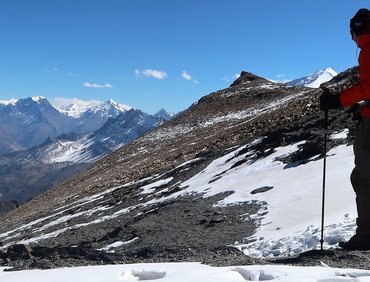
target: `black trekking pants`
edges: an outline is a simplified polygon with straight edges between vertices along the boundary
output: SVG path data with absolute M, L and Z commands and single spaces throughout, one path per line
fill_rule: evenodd
M 356 234 L 363 236 L 370 236 L 370 118 L 363 118 L 359 126 L 358 131 L 355 138 L 354 145 L 355 167 L 352 172 L 351 177 L 351 182 L 354 190 L 356 194 L 356 200 L 358 216 L 357 221 L 357 227 Z

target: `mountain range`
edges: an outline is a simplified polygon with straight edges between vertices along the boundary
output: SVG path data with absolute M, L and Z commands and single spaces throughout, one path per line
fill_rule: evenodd
M 206 95 L 172 119 L 93 163 L 67 180 L 19 207 L 3 217 L 0 223 L 0 248 L 7 252 L 0 255 L 5 263 L 14 267 L 49 267 L 120 262 L 199 261 L 216 265 L 239 265 L 259 262 L 248 249 L 251 243 L 258 245 L 253 250 L 262 250 L 265 243 L 269 246 L 267 255 L 282 254 L 286 245 L 282 245 L 284 238 L 278 236 L 286 234 L 312 234 L 309 238 L 302 236 L 302 241 L 294 242 L 290 250 L 300 252 L 314 247 L 318 233 L 313 228 L 301 229 L 301 222 L 307 223 L 305 207 L 316 199 L 311 192 L 317 180 L 321 186 L 321 172 L 313 172 L 323 157 L 324 132 L 323 115 L 318 106 L 319 89 L 273 82 L 249 72 L 242 72 L 241 76 L 229 87 Z M 330 129 L 336 134 L 328 140 L 327 146 L 332 160 L 349 153 L 356 123 L 349 112 L 337 110 L 330 112 Z M 358 68 L 352 68 L 336 76 L 325 85 L 336 93 L 358 81 Z M 287 198 L 298 202 L 301 209 L 290 210 L 285 202 Z M 278 237 L 273 245 L 264 240 L 260 234 Z M 335 244 L 340 237 L 328 232 L 329 244 Z M 283 212 L 285 219 L 275 223 L 273 214 Z M 332 204 L 333 211 L 342 212 L 347 208 Z M 353 260 L 339 253 L 346 262 Z M 331 257 L 322 260 L 332 262 Z
M 43 97 L 31 97 L 17 100 L 13 99 L 9 101 L 0 101 L 0 128 L 2 132 L 0 139 L 0 154 L 23 150 L 39 145 L 48 138 L 52 138 L 67 133 L 75 133 L 79 134 L 92 132 L 98 130 L 106 122 L 109 117 L 114 118 L 121 113 L 130 109 L 130 107 L 119 105 L 113 101 L 87 103 L 82 107 L 76 104 L 72 104 L 65 108 L 59 109 L 51 105 L 49 101 Z
M 0 203 L 3 207 L 3 212 L 12 207 L 11 203 L 27 201 L 38 194 L 47 190 L 84 168 L 90 163 L 117 149 L 122 145 L 135 139 L 163 123 L 170 115 L 163 109 L 154 116 L 145 113 L 127 106 L 120 105 L 111 100 L 104 102 L 96 102 L 81 104 L 74 104 L 62 109 L 52 106 L 46 98 L 40 97 L 30 97 L 30 98 L 0 102 L 0 123 L 4 132 L 1 136 L 2 148 L 0 158 Z

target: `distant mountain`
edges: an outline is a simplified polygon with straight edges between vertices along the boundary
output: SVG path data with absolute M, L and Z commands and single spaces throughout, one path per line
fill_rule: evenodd
M 316 72 L 310 75 L 297 79 L 288 82 L 289 85 L 296 86 L 303 86 L 313 88 L 319 88 L 319 86 L 323 83 L 330 81 L 333 77 L 337 76 L 337 72 L 335 72 L 332 68 L 328 67 L 328 68 Z
M 63 133 L 69 132 L 73 124 L 73 120 L 69 117 L 61 113 L 50 104 L 47 99 L 40 97 L 29 98 L 0 102 L 0 129 L 1 133 L 0 138 L 0 154 L 30 148 L 43 142 L 48 136 L 57 136 Z
M 165 120 L 169 120 L 173 117 L 174 117 L 175 114 L 171 113 L 169 113 L 164 109 L 163 108 L 155 114 L 152 116 L 156 117 L 161 118 Z
M 112 108 L 117 109 L 120 113 L 131 109 L 132 107 L 117 103 L 111 99 L 105 102 L 99 101 L 86 101 L 77 99 L 73 99 L 64 103 L 52 102 L 53 106 L 61 112 L 69 116 L 76 118 L 82 117 L 81 116 L 88 111 L 93 112 L 105 112 L 105 114 L 109 114 L 112 110 Z
M 131 109 L 131 107 L 117 103 L 111 99 L 107 101 L 103 102 L 99 101 L 84 101 L 75 99 L 71 104 L 60 107 L 55 106 L 60 112 L 66 115 L 75 119 L 74 127 L 72 128 L 71 132 L 80 133 L 85 133 L 92 132 L 100 128 L 106 122 L 108 118 L 114 118 L 123 112 L 127 111 Z
M 132 108 L 118 104 L 112 100 L 101 102 L 96 101 L 77 104 L 73 104 L 61 109 L 54 107 L 45 97 L 30 97 L 18 100 L 13 99 L 9 101 L 0 101 L 0 130 L 2 134 L 0 136 L 0 155 L 3 154 L 21 150 L 25 150 L 41 144 L 48 138 L 53 138 L 62 134 L 74 132 L 80 134 L 93 132 L 97 130 L 110 118 L 115 118 L 120 114 Z

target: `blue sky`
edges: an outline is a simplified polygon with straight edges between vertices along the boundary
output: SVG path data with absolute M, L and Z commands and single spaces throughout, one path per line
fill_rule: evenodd
M 173 112 L 183 110 L 203 96 L 220 89 L 226 88 L 235 79 L 235 75 L 245 70 L 270 79 L 287 80 L 301 77 L 329 66 L 339 72 L 357 64 L 356 48 L 349 35 L 349 20 L 360 7 L 370 8 L 369 1 L 315 0 L 147 0 L 0 0 L 0 59 L 0 100 L 33 96 L 43 96 L 51 100 L 57 97 L 76 98 L 83 100 L 114 100 L 154 114 L 162 107 Z

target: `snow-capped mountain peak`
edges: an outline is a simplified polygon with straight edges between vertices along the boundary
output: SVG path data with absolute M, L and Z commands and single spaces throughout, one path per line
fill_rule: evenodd
M 0 105 L 15 105 L 17 103 L 18 99 L 13 98 L 9 100 L 0 100 Z
M 120 104 L 111 99 L 104 102 L 95 100 L 86 101 L 74 98 L 75 99 L 57 98 L 53 100 L 54 106 L 61 112 L 65 114 L 70 117 L 79 118 L 87 112 L 91 112 L 95 113 L 100 112 L 108 112 L 113 109 L 119 112 L 123 112 L 128 110 L 132 108 L 132 107 L 126 105 Z
M 42 96 L 35 96 L 30 98 L 32 99 L 32 100 L 38 103 L 39 103 L 43 100 L 46 100 L 46 98 Z
M 289 85 L 298 86 L 303 86 L 313 88 L 319 88 L 321 84 L 326 82 L 330 80 L 337 75 L 337 72 L 332 69 L 333 68 L 328 67 L 324 69 L 316 72 L 307 76 L 297 79 L 288 82 Z
M 118 109 L 122 111 L 123 113 L 123 111 L 127 111 L 133 108 L 124 104 L 120 104 L 111 99 L 109 99 L 109 100 L 105 102 L 105 104 L 113 106 Z

